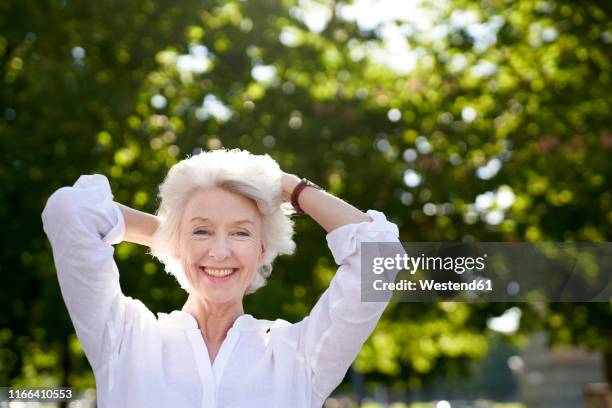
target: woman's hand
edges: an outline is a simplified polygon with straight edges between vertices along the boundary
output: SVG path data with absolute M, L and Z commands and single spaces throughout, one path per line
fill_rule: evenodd
M 292 193 L 294 189 L 300 181 L 300 178 L 293 174 L 282 172 L 281 181 L 283 190 L 282 193 L 282 199 L 286 202 L 290 202 L 290 198 Z

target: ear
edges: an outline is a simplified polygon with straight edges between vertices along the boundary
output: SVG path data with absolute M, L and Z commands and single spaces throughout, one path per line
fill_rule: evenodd
M 261 246 L 261 250 L 259 256 L 260 265 L 263 261 L 263 260 L 265 252 L 265 247 L 262 241 Z

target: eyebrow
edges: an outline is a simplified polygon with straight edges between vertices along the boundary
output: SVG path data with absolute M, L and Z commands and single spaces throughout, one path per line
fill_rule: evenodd
M 249 223 L 254 226 L 255 225 L 253 221 L 249 219 L 245 219 L 241 220 L 238 220 L 233 222 L 233 224 L 237 225 L 238 224 L 242 224 Z M 197 216 L 191 219 L 191 222 L 193 222 L 198 220 L 206 222 L 211 222 L 213 221 L 208 218 L 205 218 Z

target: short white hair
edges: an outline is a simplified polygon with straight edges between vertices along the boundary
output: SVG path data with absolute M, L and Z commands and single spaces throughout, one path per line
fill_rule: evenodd
M 161 223 L 153 236 L 150 253 L 164 265 L 166 272 L 174 276 L 182 288 L 188 292 L 190 285 L 180 260 L 176 258 L 181 217 L 188 201 L 196 190 L 211 187 L 218 187 L 234 193 L 240 194 L 254 201 L 262 218 L 262 239 L 264 246 L 264 258 L 245 294 L 252 293 L 266 284 L 266 280 L 272 272 L 272 263 L 277 256 L 283 254 L 294 254 L 296 244 L 293 240 L 294 224 L 290 216 L 296 212 L 291 204 L 282 202 L 281 170 L 277 162 L 268 155 L 255 155 L 245 150 L 235 149 L 230 150 L 221 149 L 212 151 L 204 151 L 182 160 L 171 167 L 164 181 L 159 187 L 158 197 L 161 201 L 157 213 Z

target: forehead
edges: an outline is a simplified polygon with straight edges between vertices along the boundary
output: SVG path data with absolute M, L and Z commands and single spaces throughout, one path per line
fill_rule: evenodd
M 217 187 L 211 187 L 209 188 L 196 190 L 190 197 L 185 208 L 183 216 L 183 220 L 188 223 L 202 221 L 201 219 L 192 222 L 192 218 L 204 218 L 212 222 L 233 222 L 245 220 L 250 220 L 256 225 L 261 217 L 254 201 L 240 194 L 234 193 L 225 189 Z

